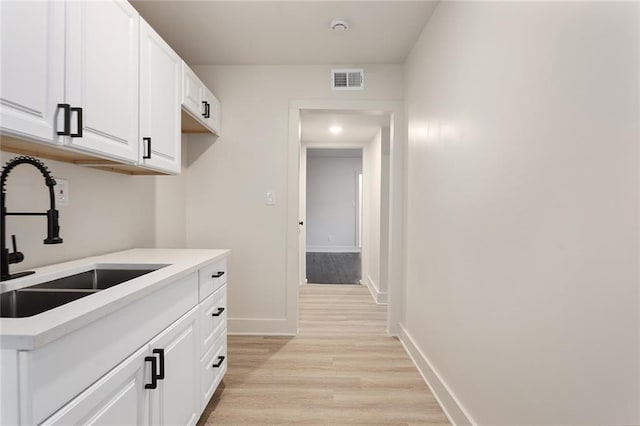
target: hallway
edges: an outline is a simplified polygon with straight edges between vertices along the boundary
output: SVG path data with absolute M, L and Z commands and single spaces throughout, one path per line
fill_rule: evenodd
M 412 363 L 401 344 L 396 339 L 386 335 L 386 308 L 374 303 L 366 287 L 347 285 L 307 285 L 300 288 L 300 312 L 299 335 L 295 337 L 257 336 L 228 336 L 229 371 L 198 424 L 392 424 L 396 425 L 417 424 L 449 425 L 444 414 Z

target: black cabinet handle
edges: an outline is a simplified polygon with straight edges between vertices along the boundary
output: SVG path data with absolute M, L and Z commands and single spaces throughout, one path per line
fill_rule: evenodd
M 151 157 L 151 137 L 143 137 L 143 143 L 146 143 L 146 154 L 144 154 L 142 158 L 145 159 L 150 159 Z
M 201 115 L 205 118 L 210 118 L 210 104 L 206 101 L 202 101 L 203 107 L 204 107 L 204 111 Z
M 225 309 L 223 306 L 222 308 L 218 308 L 217 313 L 212 313 L 213 318 L 214 317 L 217 317 L 221 315 L 224 311 Z
M 303 221 L 299 221 L 299 225 L 302 225 L 300 226 L 304 225 L 304 222 Z
M 147 384 L 145 384 L 145 389 L 156 389 L 157 387 L 157 379 L 158 379 L 156 371 L 157 367 L 157 360 L 155 356 L 149 356 L 145 357 L 145 362 L 151 362 L 151 383 Z
M 159 356 L 159 364 L 158 373 L 155 377 L 159 380 L 163 380 L 165 378 L 164 357 L 164 350 L 162 349 L 154 349 L 153 348 L 152 353 L 160 355 Z
M 212 275 L 211 277 L 214 278 L 219 278 L 224 275 L 225 272 L 223 271 L 218 271 L 217 273 Z
M 67 136 L 71 136 L 70 135 L 71 108 L 69 104 L 58 104 L 57 106 L 58 108 L 62 108 L 64 111 L 63 131 L 57 131 L 57 135 Z
M 77 132 L 75 133 L 70 134 L 71 137 L 79 137 L 79 138 L 83 137 L 83 108 L 79 107 L 74 107 L 69 109 L 72 111 L 77 113 Z
M 225 356 L 218 356 L 218 362 L 212 365 L 213 368 L 219 368 L 222 364 L 225 359 Z

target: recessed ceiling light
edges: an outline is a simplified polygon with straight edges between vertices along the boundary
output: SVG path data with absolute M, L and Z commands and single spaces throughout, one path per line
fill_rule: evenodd
M 348 31 L 349 27 L 349 26 L 348 22 L 342 19 L 335 19 L 331 21 L 330 25 L 330 29 L 334 31 L 335 32 L 344 32 Z
M 336 125 L 329 127 L 329 131 L 333 134 L 338 134 L 342 132 L 342 127 L 337 125 Z

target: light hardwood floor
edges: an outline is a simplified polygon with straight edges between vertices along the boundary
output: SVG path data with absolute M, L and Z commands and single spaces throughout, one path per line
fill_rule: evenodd
M 386 336 L 386 307 L 375 305 L 366 287 L 353 285 L 309 285 L 300 288 L 300 309 L 299 335 L 295 337 L 245 336 L 228 336 L 229 367 L 224 380 L 200 419 L 199 424 L 222 424 L 245 425 L 289 424 L 448 425 L 447 419 L 397 339 Z

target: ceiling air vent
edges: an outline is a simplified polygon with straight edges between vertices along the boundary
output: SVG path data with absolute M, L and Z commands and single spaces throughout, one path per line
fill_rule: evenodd
M 333 90 L 362 90 L 364 84 L 363 69 L 332 69 L 332 86 Z

